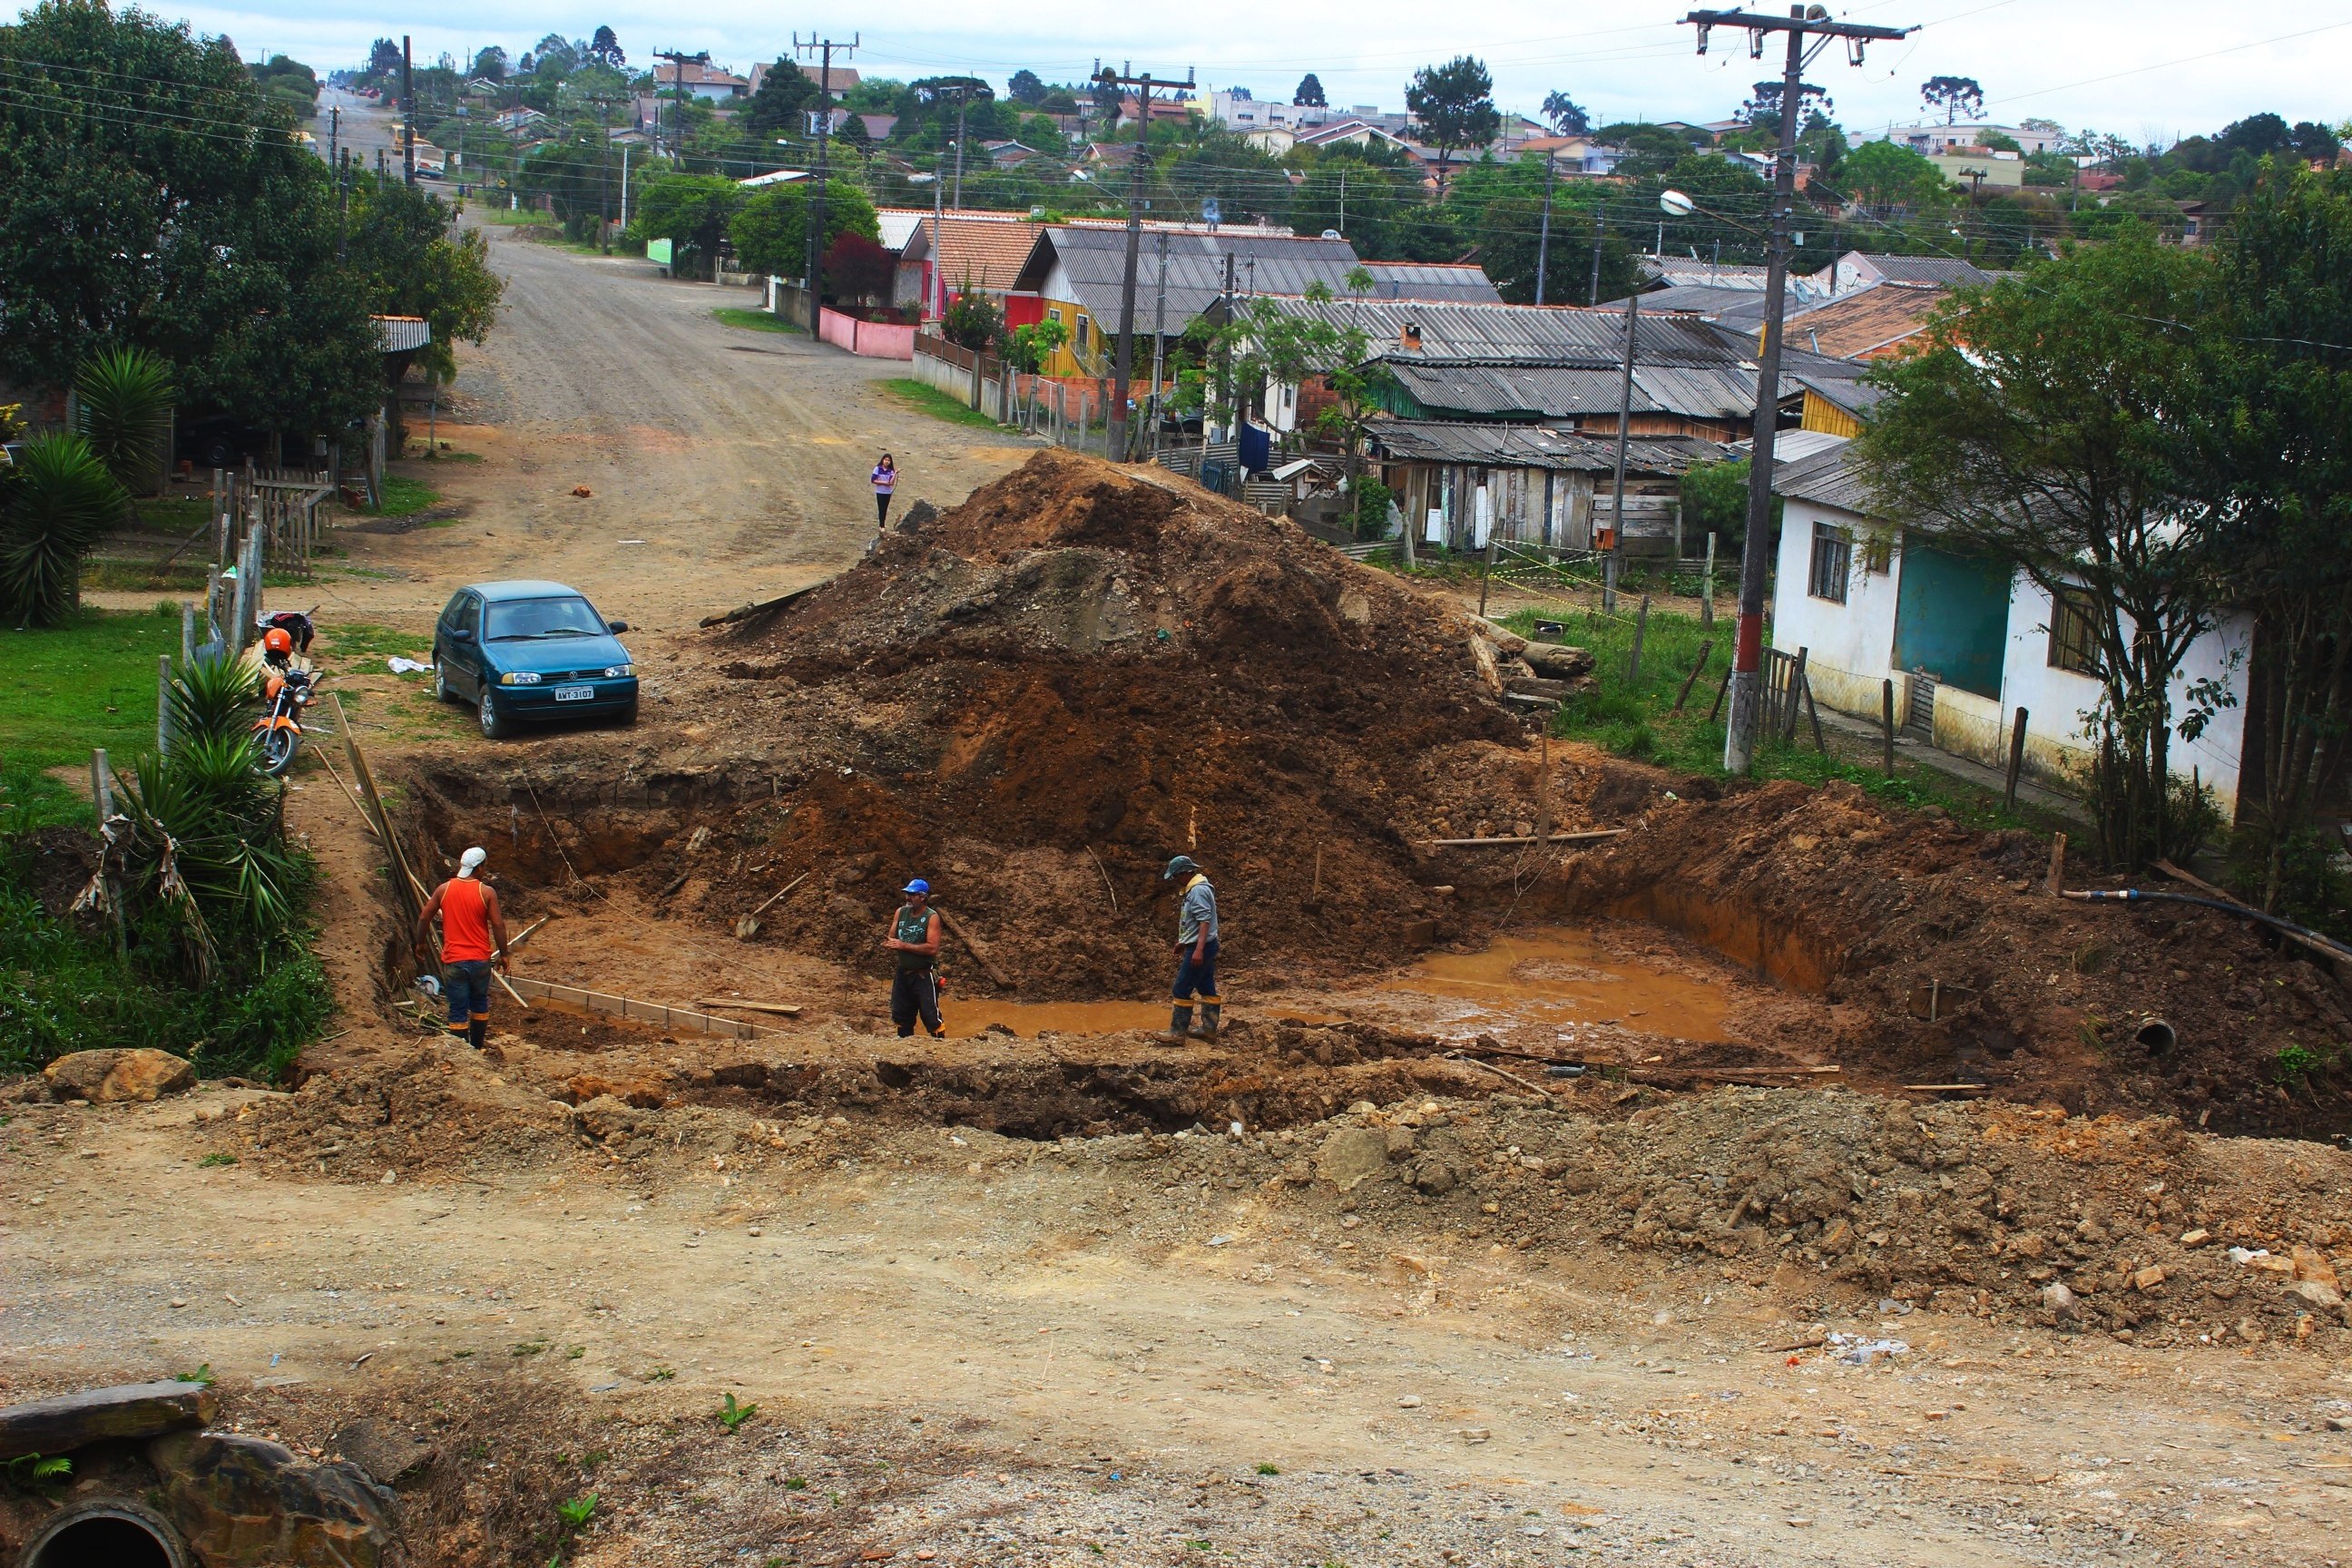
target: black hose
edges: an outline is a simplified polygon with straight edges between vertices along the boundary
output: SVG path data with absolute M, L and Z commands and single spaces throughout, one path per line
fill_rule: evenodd
M 2338 959 L 2352 962 L 2352 951 L 2327 936 L 2242 904 L 2200 896 L 2151 889 L 2123 889 L 2119 890 L 2065 890 L 2063 897 L 2084 901 L 2108 901 L 2120 902 L 2159 901 L 2202 907 L 2255 921 L 2315 944 Z

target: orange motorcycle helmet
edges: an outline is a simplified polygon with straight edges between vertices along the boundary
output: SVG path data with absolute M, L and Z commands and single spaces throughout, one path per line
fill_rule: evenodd
M 289 657 L 294 649 L 291 636 L 282 628 L 273 627 L 266 632 L 262 640 L 266 655 L 273 659 L 284 659 Z

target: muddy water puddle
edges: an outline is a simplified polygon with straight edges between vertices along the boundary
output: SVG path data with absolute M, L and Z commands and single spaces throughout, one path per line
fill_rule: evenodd
M 1644 1033 L 1698 1042 L 1728 1040 L 1724 1022 L 1730 1000 L 1721 986 L 1704 979 L 1606 952 L 1591 932 L 1552 927 L 1497 939 L 1476 953 L 1433 953 L 1381 989 L 1438 998 L 1450 1005 L 1440 1016 L 1454 1030 L 1493 1033 L 1547 1026 L 1566 1033 L 1580 1026 L 1616 1025 Z
M 1542 928 L 1497 940 L 1475 953 L 1433 953 L 1388 981 L 1303 1008 L 1287 994 L 1253 995 L 1245 985 L 1227 984 L 1227 1007 L 1232 1016 L 1328 1023 L 1349 1016 L 1348 1003 L 1405 1003 L 1418 1017 L 1449 1034 L 1508 1033 L 1531 1029 L 1566 1035 L 1580 1026 L 1615 1025 L 1643 1033 L 1698 1042 L 1725 1041 L 1729 996 L 1711 981 L 1604 951 L 1591 932 L 1562 928 Z M 1025 1038 L 1047 1032 L 1083 1036 L 1133 1029 L 1164 1030 L 1171 1020 L 1168 1002 L 1120 1000 L 1027 1004 L 949 994 L 942 998 L 942 1016 L 950 1038 L 971 1038 L 997 1024 Z

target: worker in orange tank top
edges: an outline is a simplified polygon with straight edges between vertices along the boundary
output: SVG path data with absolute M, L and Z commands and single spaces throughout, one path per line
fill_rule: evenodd
M 442 923 L 441 979 L 447 1003 L 449 1033 L 466 1037 L 475 1049 L 482 1048 L 486 1038 L 493 962 L 500 971 L 508 968 L 507 934 L 496 892 L 478 877 L 488 853 L 476 846 L 462 852 L 457 875 L 434 891 L 419 917 L 413 942 L 421 960 L 427 957 L 431 922 L 437 912 Z

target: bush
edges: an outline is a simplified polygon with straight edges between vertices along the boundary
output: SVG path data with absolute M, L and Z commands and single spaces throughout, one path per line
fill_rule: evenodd
M 1395 495 L 1381 480 L 1363 476 L 1356 481 L 1352 516 L 1354 532 L 1359 540 L 1370 541 L 1384 538 L 1388 528 L 1388 512 Z
M 111 525 L 122 516 L 128 500 L 121 488 L 80 434 L 53 434 L 26 443 L 15 465 L 0 472 L 0 608 L 20 629 L 27 625 L 54 626 L 78 610 L 80 563 Z
M 125 347 L 107 351 L 84 364 L 77 379 L 77 426 L 92 451 L 126 493 L 151 494 L 158 483 L 174 395 L 171 366 L 158 356 L 140 348 Z
M 995 346 L 1003 330 L 1002 317 L 988 295 L 970 287 L 963 292 L 952 295 L 940 322 L 942 333 L 950 342 L 973 352 L 985 352 Z

